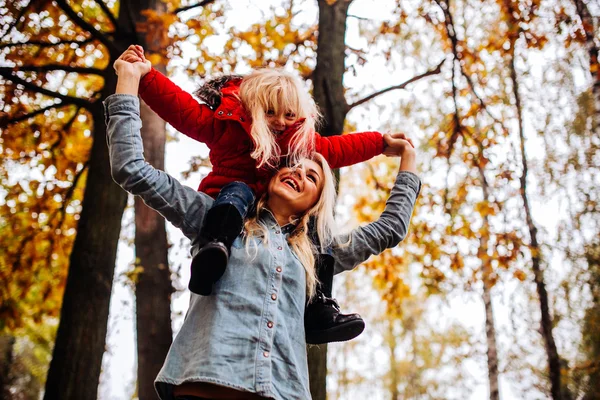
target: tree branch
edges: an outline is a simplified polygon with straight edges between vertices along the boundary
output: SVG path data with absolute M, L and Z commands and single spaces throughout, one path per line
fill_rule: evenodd
M 5 72 L 15 72 L 19 71 L 26 72 L 40 72 L 63 71 L 68 73 L 89 74 L 103 76 L 106 74 L 106 70 L 96 68 L 82 67 L 72 66 L 56 64 L 47 64 L 49 65 L 37 66 L 32 66 L 28 65 L 11 67 L 0 67 L 0 71 Z
M 348 14 L 347 17 L 350 18 L 354 18 L 358 20 L 362 20 L 367 21 L 370 19 L 364 17 L 360 17 L 352 14 Z
M 186 6 L 177 8 L 172 12 L 175 14 L 192 9 L 198 7 L 203 7 L 210 4 L 214 2 L 214 0 L 203 0 L 196 4 Z
M 10 119 L 5 117 L 0 119 L 0 130 L 6 127 L 9 125 L 23 121 L 34 117 L 51 109 L 64 106 L 71 105 L 71 103 L 67 103 L 63 102 L 64 103 L 53 104 L 49 106 L 45 107 L 24 115 Z
M 82 41 L 72 40 L 68 40 L 60 41 L 55 43 L 44 41 L 31 41 L 19 43 L 4 43 L 0 44 L 0 49 L 8 47 L 27 46 L 32 45 L 30 46 L 50 47 L 57 46 L 63 44 L 77 44 L 81 45 L 86 44 L 92 42 L 96 38 L 91 37 Z
M 72 116 L 66 124 L 64 124 L 59 135 L 59 138 L 49 147 L 49 151 L 52 152 L 57 148 L 62 141 L 65 134 L 67 134 L 71 128 L 81 109 L 81 107 L 77 107 L 77 108 Z
M 94 0 L 95 3 L 101 8 L 104 13 L 110 20 L 113 25 L 113 29 L 116 30 L 118 26 L 118 22 L 116 18 L 112 13 L 106 4 L 103 0 Z
M 110 52 L 115 53 L 119 52 L 112 40 L 102 32 L 98 30 L 93 26 L 77 14 L 69 5 L 65 0 L 54 0 L 57 4 L 65 13 L 70 18 L 83 29 L 88 32 L 102 43 L 108 48 Z
M 364 103 L 380 95 L 396 89 L 403 89 L 408 85 L 425 77 L 437 74 L 441 72 L 441 67 L 446 60 L 444 59 L 434 68 L 431 69 L 426 72 L 416 76 L 398 85 L 392 86 L 382 90 L 376 92 L 368 96 L 349 105 L 347 109 L 348 111 L 355 107 Z
M 450 11 L 448 0 L 434 0 L 442 10 L 445 17 L 445 23 L 444 23 L 447 35 L 451 42 L 452 52 L 455 58 L 458 62 L 460 73 L 466 80 L 473 94 L 482 108 L 494 122 L 500 124 L 504 132 L 508 132 L 504 124 L 489 111 L 485 102 L 479 95 L 475 89 L 475 86 L 471 78 L 464 70 L 463 66 L 460 61 L 462 60 L 457 48 L 458 46 L 458 40 L 454 26 L 453 17 Z
M 62 71 L 75 73 L 82 74 L 90 74 L 104 76 L 106 72 L 106 70 L 96 68 L 84 67 L 80 67 L 56 64 L 46 64 L 48 65 L 36 66 L 32 66 L 28 65 L 11 67 L 0 67 L 0 71 L 7 72 L 23 71 L 24 72 L 39 72 Z
M 50 97 L 54 97 L 59 99 L 66 103 L 70 103 L 82 107 L 89 108 L 93 103 L 88 100 L 81 98 L 64 95 L 36 85 L 31 82 L 29 82 L 10 73 L 0 70 L 0 75 L 16 84 L 21 85 L 27 89 L 37 93 L 40 93 Z
M 21 19 L 28 10 L 33 3 L 33 1 L 31 1 L 24 7 L 20 11 L 18 15 L 12 22 L 8 27 L 7 30 L 2 33 L 2 39 L 13 29 L 17 26 Z

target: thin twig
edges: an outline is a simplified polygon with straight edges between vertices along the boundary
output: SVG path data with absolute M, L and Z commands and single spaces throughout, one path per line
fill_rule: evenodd
M 204 0 L 200 2 L 199 3 L 178 8 L 173 11 L 174 14 L 178 14 L 178 13 L 192 9 L 198 7 L 203 7 L 210 4 L 214 2 L 214 0 Z
M 426 72 L 416 76 L 398 85 L 392 86 L 382 90 L 376 92 L 368 96 L 349 105 L 348 105 L 347 109 L 348 111 L 355 107 L 364 103 L 380 95 L 393 90 L 405 88 L 408 85 L 425 77 L 437 74 L 441 72 L 441 67 L 445 61 L 445 58 L 434 68 L 431 69 Z

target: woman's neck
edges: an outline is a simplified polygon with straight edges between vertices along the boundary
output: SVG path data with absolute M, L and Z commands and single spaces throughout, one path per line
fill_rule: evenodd
M 270 203 L 272 202 L 267 201 L 267 208 L 273 216 L 276 221 L 277 221 L 278 225 L 282 227 L 288 224 L 295 219 L 295 216 L 290 214 L 290 213 L 280 209 L 283 207 L 277 207 L 277 205 Z

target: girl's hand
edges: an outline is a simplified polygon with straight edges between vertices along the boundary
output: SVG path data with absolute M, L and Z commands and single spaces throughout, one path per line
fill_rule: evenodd
M 404 152 L 408 149 L 412 150 L 414 153 L 414 145 L 411 139 L 407 137 L 404 133 L 393 133 L 383 135 L 385 146 L 383 153 L 387 156 L 398 156 L 402 157 Z
M 141 78 L 151 70 L 151 63 L 145 58 L 143 48 L 137 45 L 131 45 L 114 63 L 113 65 L 118 76 L 119 75 L 124 74 L 133 75 Z

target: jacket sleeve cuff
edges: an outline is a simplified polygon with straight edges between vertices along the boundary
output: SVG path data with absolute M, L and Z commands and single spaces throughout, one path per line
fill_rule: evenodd
M 157 75 L 160 72 L 153 68 L 152 67 L 151 71 L 144 75 L 140 81 L 139 87 L 138 91 L 140 95 L 142 95 L 150 84 L 155 80 Z
M 105 123 L 108 125 L 108 120 L 110 116 L 123 111 L 126 111 L 130 113 L 133 113 L 139 116 L 139 108 L 140 110 L 139 97 L 127 94 L 112 94 L 106 98 L 103 102 L 105 119 Z
M 421 189 L 422 184 L 420 179 L 415 173 L 408 171 L 399 171 L 395 181 L 397 186 L 404 184 L 413 189 L 416 195 L 415 198 L 419 196 Z

